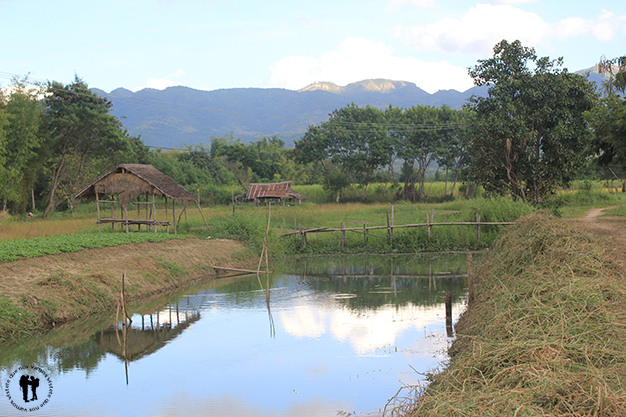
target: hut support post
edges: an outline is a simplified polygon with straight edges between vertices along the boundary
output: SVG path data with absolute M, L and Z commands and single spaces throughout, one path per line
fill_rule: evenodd
M 111 205 L 111 218 L 114 218 L 114 203 L 112 200 Z M 115 223 L 113 221 L 111 224 L 112 228 L 112 232 L 114 232 L 114 227 Z M 111 199 L 113 198 L 111 195 Z
M 176 236 L 177 232 L 177 227 L 175 209 L 175 199 L 172 200 L 173 222 L 174 233 Z
M 155 196 L 156 195 L 152 194 L 152 206 L 151 204 L 152 217 L 154 221 L 154 231 L 156 234 L 157 230 L 157 224 L 156 207 Z M 147 194 L 146 196 L 146 201 L 147 199 Z
M 165 210 L 167 226 L 166 227 L 166 231 L 169 235 L 169 224 L 168 207 L 168 201 L 167 197 L 163 197 L 165 198 Z
M 199 201 L 198 200 L 197 206 L 202 218 L 203 218 L 204 221 L 206 226 L 208 227 L 208 223 L 206 219 L 205 218 L 200 205 Z
M 141 201 L 140 196 L 137 196 L 137 218 L 138 220 L 141 219 L 140 205 L 139 202 Z M 140 232 L 141 230 L 141 224 L 138 224 L 138 230 L 136 231 Z
M 128 204 L 124 205 L 124 217 L 126 221 L 125 222 L 126 229 L 126 233 L 129 233 L 128 213 L 128 209 L 127 205 Z
M 97 191 L 95 192 L 96 196 L 96 202 L 98 221 L 98 225 L 99 233 L 101 233 L 101 225 L 100 220 L 101 216 L 100 213 L 99 200 L 99 196 L 97 192 Z

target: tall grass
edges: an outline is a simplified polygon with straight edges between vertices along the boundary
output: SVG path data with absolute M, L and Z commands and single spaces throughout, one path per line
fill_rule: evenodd
M 450 351 L 452 356 L 450 366 L 440 375 L 431 375 L 432 383 L 404 415 L 531 416 L 545 415 L 602 416 L 626 416 L 626 326 L 626 273 L 623 265 L 608 255 L 594 238 L 573 228 L 566 222 L 538 212 L 523 218 L 498 240 L 489 260 L 483 263 L 476 274 L 476 299 L 457 325 L 457 338 Z

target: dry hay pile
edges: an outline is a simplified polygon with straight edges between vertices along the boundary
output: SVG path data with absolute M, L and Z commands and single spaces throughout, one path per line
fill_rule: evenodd
M 559 219 L 537 212 L 523 218 L 498 241 L 493 254 L 478 270 L 476 275 L 476 300 L 457 325 L 457 339 L 451 348 L 452 362 L 447 370 L 431 377 L 432 383 L 405 415 L 514 416 L 626 416 L 626 273 L 623 264 L 609 257 L 602 247 L 594 238 L 575 229 Z

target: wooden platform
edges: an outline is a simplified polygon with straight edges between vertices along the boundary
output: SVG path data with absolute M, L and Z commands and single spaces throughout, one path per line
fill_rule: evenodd
M 119 223 L 131 225 L 149 225 L 166 226 L 170 226 L 170 221 L 159 221 L 148 219 L 128 219 L 112 218 L 101 218 L 97 220 L 97 224 L 114 223 Z

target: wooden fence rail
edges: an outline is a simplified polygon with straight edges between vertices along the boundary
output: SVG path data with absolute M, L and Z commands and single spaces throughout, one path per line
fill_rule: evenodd
M 340 244 L 343 248 L 346 244 L 345 236 L 346 232 L 350 232 L 363 234 L 364 244 L 367 245 L 368 237 L 371 236 L 385 238 L 385 236 L 372 233 L 369 231 L 382 230 L 387 230 L 386 236 L 390 244 L 393 245 L 393 233 L 394 229 L 422 227 L 427 227 L 429 239 L 432 227 L 445 226 L 475 226 L 478 240 L 480 238 L 481 226 L 490 226 L 511 225 L 515 222 L 481 222 L 479 214 L 476 214 L 476 222 L 441 222 L 437 223 L 431 222 L 434 216 L 434 212 L 427 216 L 427 222 L 423 223 L 396 225 L 393 224 L 393 208 L 392 206 L 391 220 L 387 212 L 387 225 L 379 226 L 367 226 L 363 223 L 363 227 L 345 227 L 345 222 L 341 222 L 341 227 L 337 228 L 331 227 L 319 227 L 305 230 L 299 222 L 297 229 L 283 234 L 285 236 L 299 235 L 302 246 L 306 246 L 306 238 L 307 234 L 316 233 L 326 233 L 341 232 Z
M 415 227 L 432 227 L 439 226 L 472 225 L 479 227 L 485 225 L 511 225 L 515 222 L 444 222 L 440 223 L 424 223 L 400 225 L 362 227 L 352 228 L 334 228 L 324 227 L 291 231 L 283 234 L 283 236 L 287 236 L 304 233 L 305 234 L 313 233 L 334 232 L 350 231 L 362 233 L 365 231 L 385 229 L 395 229 Z M 374 236 L 371 233 L 370 236 Z M 384 237 L 379 235 L 378 237 Z

